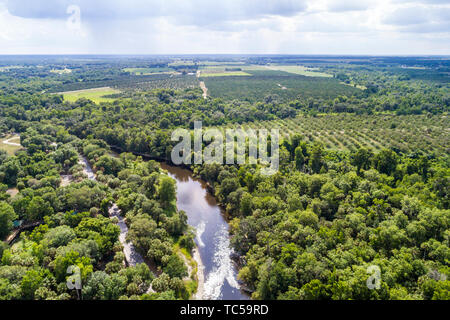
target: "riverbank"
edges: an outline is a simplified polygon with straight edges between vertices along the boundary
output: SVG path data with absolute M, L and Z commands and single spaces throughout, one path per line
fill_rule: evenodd
M 195 261 L 197 265 L 197 290 L 195 294 L 194 295 L 194 300 L 203 300 L 204 294 L 204 287 L 205 283 L 204 272 L 205 267 L 204 266 L 198 249 L 197 246 L 193 249 L 193 258 Z
M 196 246 L 193 248 L 192 253 L 188 252 L 185 248 L 180 248 L 178 244 L 175 245 L 175 250 L 184 262 L 187 268 L 188 276 L 183 279 L 186 282 L 194 282 L 195 290 L 191 285 L 191 300 L 204 300 L 204 266 L 199 253 L 198 247 Z

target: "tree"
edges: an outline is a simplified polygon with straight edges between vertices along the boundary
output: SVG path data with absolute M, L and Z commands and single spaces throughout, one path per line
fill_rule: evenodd
M 361 169 L 368 170 L 370 167 L 372 157 L 373 159 L 373 154 L 371 151 L 364 148 L 361 148 L 356 151 L 351 157 L 351 164 L 357 167 L 357 173 L 359 176 Z
M 179 244 L 180 242 L 180 246 L 188 250 L 188 252 L 191 252 L 195 246 L 194 237 L 194 236 L 193 232 L 189 232 L 180 237 Z
M 126 292 L 127 286 L 127 279 L 124 275 L 115 274 L 109 275 L 102 271 L 95 271 L 83 287 L 83 295 L 84 299 L 99 300 L 116 300 Z
M 27 219 L 30 221 L 41 220 L 44 216 L 48 216 L 53 214 L 53 209 L 48 202 L 42 199 L 41 197 L 37 196 L 32 199 L 29 204 L 27 210 Z
M 154 279 L 152 282 L 152 288 L 157 292 L 161 292 L 168 291 L 170 288 L 170 278 L 166 273 L 162 273 L 159 277 Z
M 301 170 L 303 169 L 305 162 L 305 158 L 303 154 L 303 151 L 301 147 L 297 147 L 295 150 L 295 163 L 296 169 L 300 171 Z
M 251 194 L 250 194 L 246 192 L 242 195 L 241 201 L 240 208 L 242 215 L 247 216 L 251 215 L 253 207 L 252 198 Z
M 4 201 L 0 202 L 0 239 L 1 239 L 7 236 L 12 229 L 13 227 L 13 222 L 16 218 L 17 220 L 17 215 L 14 211 L 13 207 L 12 207 Z
M 300 291 L 300 294 L 303 300 L 320 300 L 329 299 L 329 293 L 326 285 L 325 285 L 319 280 L 315 279 L 308 283 L 303 286 Z
M 142 211 L 144 214 L 148 214 L 150 216 L 158 223 L 160 222 L 160 219 L 164 212 L 161 208 L 158 202 L 154 200 L 147 200 L 149 201 L 144 201 L 142 204 Z
M 176 277 L 181 279 L 187 276 L 188 276 L 187 269 L 182 259 L 176 255 L 171 255 L 167 262 L 166 266 L 163 268 L 164 272 L 168 274 L 171 278 L 175 278 Z
M 17 181 L 17 177 L 20 169 L 17 160 L 14 158 L 9 158 L 2 164 L 0 168 L 0 172 L 4 173 L 2 182 L 8 185 L 9 186 L 15 186 Z
M 41 287 L 42 284 L 46 278 L 48 279 L 53 277 L 49 270 L 43 269 L 31 269 L 26 273 L 21 282 L 21 288 L 23 297 L 30 300 L 34 298 L 35 293 L 37 289 Z
M 67 271 L 68 267 L 73 265 L 79 267 L 81 275 L 82 281 L 87 280 L 89 274 L 91 274 L 93 270 L 93 267 L 91 263 L 90 258 L 86 257 L 80 257 L 79 253 L 74 251 L 70 251 L 63 255 L 57 256 L 55 260 L 51 263 L 54 267 L 55 275 L 58 281 L 64 281 L 67 276 Z
M 72 240 L 76 238 L 76 237 L 75 233 L 73 229 L 67 226 L 61 226 L 51 229 L 46 233 L 44 237 L 46 244 L 50 247 L 56 248 L 68 245 Z
M 160 263 L 164 256 L 170 256 L 172 252 L 172 244 L 169 242 L 163 242 L 159 239 L 154 239 L 150 241 L 149 249 L 147 253 L 148 258 L 153 259 L 155 262 Z
M 384 174 L 390 175 L 394 172 L 397 166 L 398 161 L 398 157 L 397 156 L 392 150 L 385 149 L 375 156 L 374 161 L 374 165 L 377 170 L 381 173 L 386 173 Z
M 315 143 L 312 148 L 311 153 L 310 160 L 310 164 L 309 164 L 311 168 L 314 173 L 319 173 L 324 165 L 325 164 L 323 160 L 324 152 L 323 145 L 319 143 Z
M 132 222 L 127 236 L 127 240 L 132 242 L 137 249 L 142 253 L 147 254 L 150 248 L 152 239 L 155 237 L 157 226 L 155 222 L 146 216 L 137 216 Z
M 237 190 L 240 186 L 239 182 L 237 178 L 227 178 L 222 181 L 222 182 L 216 193 L 218 197 L 220 202 L 225 202 L 229 195 L 233 192 Z
M 427 180 L 430 167 L 430 163 L 427 156 L 423 156 L 419 158 L 417 162 L 419 175 L 420 173 L 425 181 L 426 180 Z
M 105 156 L 100 157 L 96 163 L 95 162 L 95 167 L 101 170 L 106 174 L 110 174 L 117 175 L 117 173 L 123 169 L 123 164 L 121 160 L 112 157 L 108 155 L 103 155 Z
M 167 176 L 162 176 L 160 179 L 157 192 L 161 205 L 164 209 L 168 209 L 172 203 L 172 202 L 176 200 L 176 185 L 175 181 L 171 178 Z

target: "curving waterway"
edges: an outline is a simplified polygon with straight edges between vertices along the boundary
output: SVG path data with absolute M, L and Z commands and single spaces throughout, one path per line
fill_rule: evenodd
M 169 176 L 176 180 L 177 186 L 177 206 L 179 210 L 185 211 L 188 217 L 188 224 L 196 230 L 196 236 L 195 241 L 199 251 L 203 268 L 199 268 L 199 272 L 203 272 L 204 278 L 204 282 L 201 294 L 197 299 L 220 300 L 249 300 L 248 296 L 240 290 L 240 286 L 237 280 L 237 270 L 231 258 L 232 250 L 230 247 L 229 232 L 229 226 L 220 207 L 218 205 L 215 199 L 207 190 L 207 185 L 202 181 L 193 177 L 192 173 L 188 170 L 161 163 L 161 167 L 168 172 Z

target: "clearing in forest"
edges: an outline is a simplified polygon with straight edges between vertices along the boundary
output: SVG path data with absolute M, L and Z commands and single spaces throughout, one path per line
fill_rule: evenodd
M 175 73 L 174 69 L 170 68 L 124 68 L 123 71 L 134 75 L 142 75 L 162 74 L 166 74 Z
M 20 136 L 18 135 L 9 135 L 0 139 L 0 150 L 2 150 L 6 151 L 9 155 L 13 156 L 17 150 L 21 149 L 22 147 L 20 143 Z
M 331 78 L 334 76 L 333 75 L 317 71 L 319 70 L 315 68 L 309 68 L 304 66 L 294 65 L 268 65 L 267 68 L 271 70 L 282 71 L 290 73 L 304 76 L 309 77 L 320 77 Z
M 111 102 L 116 99 L 106 96 L 117 94 L 121 92 L 121 91 L 108 87 L 103 87 L 101 88 L 97 88 L 74 91 L 64 92 L 59 93 L 64 96 L 64 101 L 74 102 L 81 98 L 85 98 L 91 100 L 95 103 L 107 102 Z

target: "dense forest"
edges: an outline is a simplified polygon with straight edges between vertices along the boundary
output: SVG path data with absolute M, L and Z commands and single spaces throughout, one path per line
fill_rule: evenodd
M 207 182 L 229 218 L 231 239 L 240 280 L 253 299 L 311 300 L 384 299 L 450 300 L 450 198 L 449 124 L 450 94 L 449 61 L 400 58 L 344 58 L 338 63 L 327 61 L 327 57 L 247 57 L 239 60 L 205 57 L 183 57 L 183 61 L 162 57 L 150 59 L 92 57 L 88 64 L 74 57 L 68 60 L 17 57 L 0 62 L 0 132 L 5 137 L 19 133 L 21 147 L 12 154 L 0 150 L 0 240 L 0 286 L 0 299 L 78 299 L 78 294 L 66 286 L 67 267 L 74 265 L 80 267 L 83 284 L 82 299 L 190 299 L 197 289 L 196 265 L 192 261 L 195 233 L 188 225 L 186 214 L 176 207 L 176 185 L 155 160 L 168 161 L 175 142 L 170 139 L 174 128 L 193 129 L 195 121 L 202 121 L 203 126 L 220 128 L 264 124 L 266 128 L 287 121 L 302 121 L 326 127 L 333 123 L 334 148 L 328 146 L 311 130 L 301 132 L 296 126 L 283 136 L 280 146 L 280 171 L 268 177 L 261 173 L 261 165 L 191 165 L 194 175 Z M 191 74 L 205 69 L 205 62 L 231 64 L 226 72 L 236 72 L 236 64 L 253 68 L 276 64 L 294 66 L 300 65 L 329 74 L 329 78 L 312 77 L 280 71 L 248 71 L 251 76 L 219 76 L 198 78 Z M 354 143 L 347 149 L 347 141 L 339 140 L 344 126 L 366 119 L 380 121 L 358 125 L 377 129 L 387 126 L 383 117 L 389 117 L 389 129 L 399 133 L 396 143 L 386 143 L 391 137 L 381 135 L 371 138 L 357 130 L 344 139 L 366 139 L 369 143 Z M 126 265 L 117 218 L 108 217 L 114 204 L 119 208 L 129 230 L 127 237 L 146 262 L 134 266 Z M 97 103 L 88 97 L 68 102 L 64 92 L 112 86 L 121 92 L 109 97 L 114 101 Z M 374 265 L 381 269 L 381 287 L 372 291 L 366 284 L 369 267 Z M 13 242 L 6 241 L 18 227 L 16 222 L 40 224 L 25 230 Z M 89 179 L 82 162 L 83 156 L 94 169 L 96 179 Z M 138 74 L 140 68 L 169 70 L 167 74 Z M 422 130 L 411 145 L 408 124 Z M 201 79 L 212 89 L 205 99 L 198 83 Z M 54 72 L 68 68 L 70 73 Z M 279 89 L 279 82 L 288 90 Z

